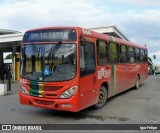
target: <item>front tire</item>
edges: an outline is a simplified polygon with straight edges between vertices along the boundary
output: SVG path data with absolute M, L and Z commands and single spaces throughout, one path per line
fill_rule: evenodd
M 107 91 L 105 87 L 103 86 L 101 86 L 98 97 L 98 103 L 93 106 L 97 109 L 102 108 L 105 104 L 107 100 Z

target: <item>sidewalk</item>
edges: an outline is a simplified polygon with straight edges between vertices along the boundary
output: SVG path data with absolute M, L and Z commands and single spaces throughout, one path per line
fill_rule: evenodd
M 18 94 L 19 84 L 19 82 L 13 82 L 15 83 L 11 83 L 11 91 L 8 91 L 8 94 Z
M 7 91 L 7 95 L 16 94 L 18 94 L 18 88 L 19 90 L 18 85 L 19 87 L 19 81 L 13 81 L 15 82 L 11 81 L 11 91 Z M 3 81 L 5 82 L 3 83 L 2 80 L 0 80 L 0 84 L 4 84 L 8 84 L 7 80 Z

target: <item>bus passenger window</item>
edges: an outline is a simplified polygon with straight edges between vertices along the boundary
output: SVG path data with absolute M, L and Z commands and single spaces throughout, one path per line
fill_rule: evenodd
M 109 54 L 110 52 L 109 57 L 109 62 L 114 64 L 117 63 L 118 63 L 118 45 L 116 43 L 112 42 L 111 41 L 109 48 Z
M 139 48 L 135 48 L 135 50 L 137 62 L 141 62 L 140 59 L 140 52 Z
M 145 52 L 142 48 L 141 50 L 141 62 L 144 62 L 145 54 Z
M 81 46 L 80 47 L 80 75 L 83 76 L 90 74 L 95 72 L 95 67 L 96 69 L 95 62 L 95 51 L 94 44 L 89 42 L 82 42 Z
M 147 50 L 145 50 L 144 61 L 144 62 L 148 62 L 148 54 Z
M 84 46 L 80 46 L 80 67 L 82 70 L 85 66 L 85 62 L 84 51 Z
M 134 48 L 133 47 L 129 47 L 128 50 L 129 59 L 129 63 L 135 63 L 135 55 Z
M 107 47 L 108 49 L 107 44 L 105 41 L 98 40 L 97 43 L 97 59 L 98 65 L 106 65 L 108 62 L 108 53 L 107 55 L 108 51 Z
M 127 54 L 127 47 L 124 45 L 120 45 L 120 63 L 127 63 L 128 59 Z

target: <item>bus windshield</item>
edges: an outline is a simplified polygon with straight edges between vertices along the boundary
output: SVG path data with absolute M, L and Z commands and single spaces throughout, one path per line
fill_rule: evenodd
M 59 44 L 31 44 L 23 45 L 21 49 L 21 76 L 24 78 L 32 80 L 41 81 L 62 81 L 69 80 L 75 77 L 76 73 L 76 45 L 74 44 L 63 44 L 57 43 Z

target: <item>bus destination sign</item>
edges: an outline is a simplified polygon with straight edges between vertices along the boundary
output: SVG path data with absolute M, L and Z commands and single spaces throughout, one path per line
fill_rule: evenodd
M 23 42 L 40 42 L 55 41 L 76 41 L 76 31 L 72 29 L 56 29 L 52 30 L 39 30 L 26 32 L 23 39 Z

